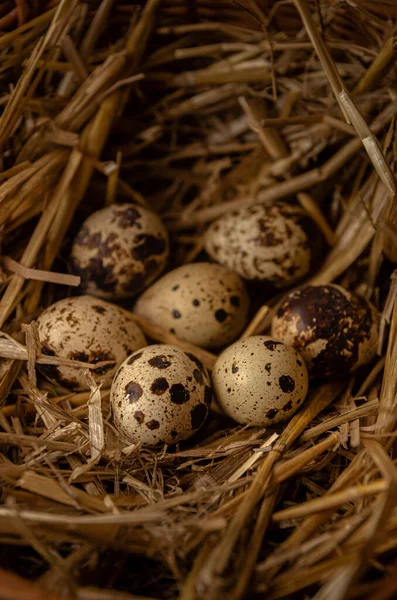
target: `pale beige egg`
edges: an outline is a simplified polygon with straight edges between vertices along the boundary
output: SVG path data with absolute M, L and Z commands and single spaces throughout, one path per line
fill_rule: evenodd
M 182 266 L 168 273 L 153 284 L 142 294 L 135 305 L 134 312 L 155 324 L 160 325 L 180 338 L 203 348 L 216 348 L 234 341 L 244 328 L 247 322 L 249 301 L 244 283 L 237 274 L 219 265 L 201 262 Z
M 296 350 L 267 336 L 252 336 L 231 345 L 219 356 L 215 364 L 212 375 L 214 393 L 220 406 L 225 413 L 239 423 L 251 425 L 265 426 L 289 419 L 302 404 L 306 397 L 308 389 L 308 374 L 303 359 Z
M 299 207 L 282 203 L 277 203 L 272 205 L 259 204 L 225 214 L 211 225 L 205 235 L 205 250 L 212 259 L 237 273 L 245 279 L 267 281 L 278 287 L 284 287 L 295 283 L 308 273 L 311 265 L 311 251 L 308 238 L 302 226 L 304 213 Z
M 90 372 L 97 383 L 102 382 L 105 387 L 109 385 L 120 363 L 134 351 L 146 345 L 145 337 L 132 318 L 118 307 L 95 297 L 87 295 L 62 299 L 44 310 L 37 321 L 42 354 L 94 364 L 105 361 L 110 363 Z M 40 365 L 40 371 L 53 381 L 68 389 L 75 391 L 88 389 L 84 369 L 65 365 Z
M 212 395 L 208 373 L 201 363 L 193 354 L 187 353 L 175 346 L 164 344 L 157 344 L 146 347 L 127 358 L 120 367 L 113 380 L 111 390 L 111 404 L 115 425 L 129 442 L 140 442 L 145 445 L 172 444 L 190 437 L 204 424 L 209 412 Z

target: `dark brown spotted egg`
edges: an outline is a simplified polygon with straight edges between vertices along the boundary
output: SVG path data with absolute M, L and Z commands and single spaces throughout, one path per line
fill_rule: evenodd
M 89 294 L 109 299 L 120 299 L 136 295 L 153 281 L 164 269 L 168 256 L 169 248 L 167 231 L 157 215 L 143 207 L 130 204 L 114 204 L 93 213 L 85 222 L 74 240 L 71 255 L 71 266 L 73 271 L 81 277 L 81 289 Z
M 133 354 L 123 362 L 113 380 L 110 398 L 115 425 L 131 443 L 140 442 L 145 445 L 172 444 L 190 437 L 204 424 L 209 412 L 212 395 L 208 373 L 199 360 L 193 355 L 171 345 L 157 344 L 145 348 Z
M 212 224 L 208 229 L 205 235 L 205 249 L 210 257 L 217 262 L 231 269 L 247 280 L 259 280 L 271 282 L 277 287 L 284 287 L 294 283 L 306 275 L 310 269 L 311 253 L 307 235 L 302 227 L 303 211 L 299 207 L 280 203 L 270 205 L 259 204 L 226 214 Z
M 308 389 L 308 373 L 302 357 L 292 348 L 267 336 L 252 336 L 231 345 L 217 358 L 212 375 L 214 391 L 219 404 L 225 413 L 239 423 L 251 425 L 266 426 L 288 419 L 301 405 L 305 399 Z
M 305 360 L 310 374 L 315 377 L 342 376 L 352 372 L 360 366 L 366 364 L 375 356 L 378 337 L 378 318 L 375 308 L 363 298 L 356 295 L 337 285 L 330 284 L 315 286 L 308 285 L 289 294 L 279 307 L 272 321 L 272 336 L 297 349 Z
M 105 361 L 110 363 L 90 372 L 96 382 L 109 386 L 118 366 L 129 354 L 146 345 L 145 337 L 132 318 L 118 307 L 95 297 L 87 296 L 72 297 L 58 301 L 43 312 L 37 320 L 42 354 L 94 364 Z M 76 391 L 88 389 L 83 368 L 60 365 L 40 365 L 40 371 L 53 381 L 68 389 Z
M 162 277 L 142 294 L 135 305 L 134 311 L 151 322 L 162 326 L 180 338 L 198 346 L 206 348 L 215 348 L 228 344 L 236 338 L 245 326 L 247 321 L 249 299 L 243 282 L 237 274 L 219 265 L 204 262 L 181 266 Z

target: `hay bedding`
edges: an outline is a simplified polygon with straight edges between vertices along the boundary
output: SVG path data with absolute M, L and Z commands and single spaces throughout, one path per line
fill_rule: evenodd
M 396 255 L 395 177 L 397 93 L 395 63 L 396 3 L 392 0 L 257 2 L 158 0 L 130 3 L 123 0 L 40 2 L 2 2 L 0 48 L 1 98 L 0 140 L 2 167 L 0 177 L 2 260 L 0 422 L 0 564 L 61 597 L 130 600 L 134 598 L 316 598 L 393 598 L 397 588 L 393 564 L 397 539 L 397 473 L 393 457 L 396 417 L 397 363 L 394 259 Z M 161 214 L 173 237 L 172 263 L 176 265 L 202 258 L 202 234 L 207 222 L 237 206 L 280 198 L 301 203 L 323 234 L 325 242 L 318 269 L 311 275 L 314 282 L 336 281 L 372 299 L 383 316 L 378 359 L 350 379 L 313 386 L 305 406 L 288 425 L 270 429 L 237 427 L 214 410 L 204 430 L 186 443 L 156 451 L 120 444 L 109 414 L 109 390 L 69 394 L 38 376 L 34 364 L 50 359 L 39 355 L 34 320 L 47 304 L 76 292 L 77 279 L 66 274 L 71 238 L 82 220 L 95 209 L 120 199 L 151 205 Z M 266 331 L 278 297 L 263 289 L 251 289 L 257 301 L 246 334 Z M 3 574 L 0 584 L 1 598 L 49 597 Z M 180 343 L 170 334 L 141 320 L 142 329 L 154 340 Z M 193 348 L 209 368 L 215 355 Z

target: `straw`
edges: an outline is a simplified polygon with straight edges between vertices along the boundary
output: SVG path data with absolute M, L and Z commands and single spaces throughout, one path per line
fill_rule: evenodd
M 5 568 L 35 581 L 39 589 L 64 597 L 124 600 L 179 598 L 183 600 L 309 597 L 318 600 L 351 598 L 380 600 L 382 592 L 394 594 L 392 555 L 397 547 L 396 476 L 393 454 L 397 416 L 396 283 L 393 263 L 397 255 L 395 84 L 396 8 L 388 0 L 345 2 L 305 0 L 217 1 L 150 0 L 143 2 L 19 1 L 0 10 L 0 107 L 0 195 L 1 259 L 0 342 L 0 555 Z M 114 425 L 110 403 L 110 383 L 96 384 L 97 376 L 109 361 L 94 363 L 43 354 L 36 322 L 42 311 L 58 300 L 79 293 L 80 278 L 70 272 L 70 247 L 84 220 L 96 210 L 120 202 L 135 203 L 157 212 L 170 233 L 171 249 L 168 269 L 206 259 L 204 240 L 207 224 L 235 210 L 278 200 L 297 206 L 323 240 L 313 251 L 316 265 L 298 285 L 337 283 L 364 296 L 376 306 L 381 324 L 376 357 L 366 366 L 344 376 L 311 382 L 308 397 L 291 419 L 269 427 L 239 425 L 224 415 L 214 398 L 206 425 L 178 445 L 147 447 L 126 438 Z M 239 339 L 269 331 L 274 313 L 290 288 L 275 290 L 269 285 L 247 282 L 252 304 Z M 197 357 L 210 372 L 223 348 L 202 348 L 131 312 L 136 298 L 114 301 L 141 328 L 149 343 L 173 344 Z M 54 370 L 62 365 L 86 370 L 87 387 L 84 391 L 67 390 L 53 377 L 46 379 L 41 365 Z

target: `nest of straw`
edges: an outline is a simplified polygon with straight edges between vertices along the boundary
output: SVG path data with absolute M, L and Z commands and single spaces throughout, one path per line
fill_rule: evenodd
M 397 10 L 394 0 L 277 0 L 150 0 L 132 3 L 119 0 L 6 1 L 0 17 L 1 168 L 0 179 L 1 266 L 0 413 L 0 566 L 37 584 L 33 590 L 9 573 L 0 579 L 0 598 L 158 599 L 245 598 L 383 599 L 396 597 L 397 583 L 393 563 L 397 545 L 397 471 L 393 457 L 397 411 L 397 287 L 393 262 L 397 258 L 395 190 L 397 83 L 395 67 Z M 383 317 L 377 359 L 368 369 L 344 380 L 326 382 L 311 389 L 308 401 L 287 425 L 271 429 L 238 427 L 214 411 L 201 434 L 185 444 L 156 451 L 136 446 L 123 447 L 110 424 L 108 389 L 70 395 L 38 377 L 35 364 L 58 359 L 41 356 L 35 343 L 34 320 L 49 303 L 74 292 L 79 279 L 65 274 L 70 242 L 78 226 L 89 213 L 118 199 L 148 204 L 160 213 L 173 237 L 173 266 L 194 261 L 202 251 L 202 235 L 207 223 L 231 209 L 266 200 L 299 201 L 322 232 L 328 246 L 319 269 L 310 276 L 314 283 L 338 282 L 372 300 Z M 275 298 L 264 297 L 245 334 L 267 332 Z M 187 345 L 170 334 L 141 320 L 141 326 L 152 340 Z M 196 353 L 210 369 L 217 356 L 194 347 Z

